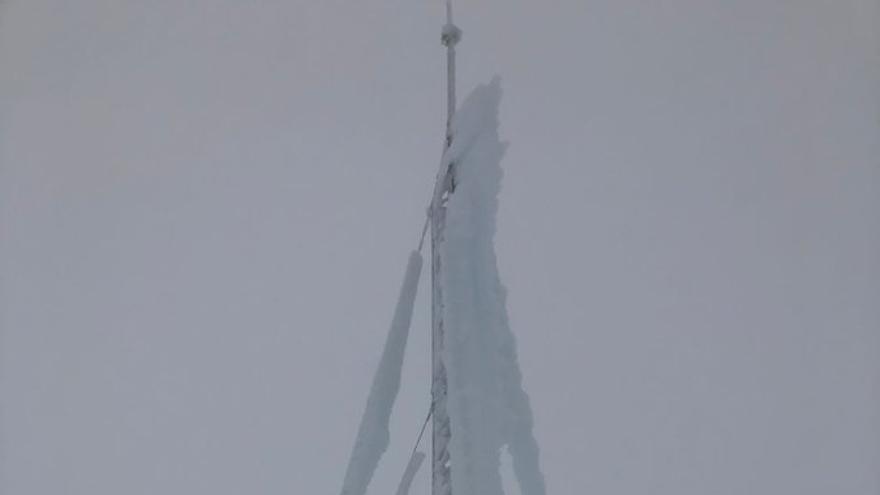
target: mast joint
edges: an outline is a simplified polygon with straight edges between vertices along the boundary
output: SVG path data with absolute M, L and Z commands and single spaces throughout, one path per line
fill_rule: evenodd
M 460 28 L 450 22 L 449 22 L 443 26 L 441 33 L 441 43 L 447 47 L 452 48 L 461 40 L 462 32 Z

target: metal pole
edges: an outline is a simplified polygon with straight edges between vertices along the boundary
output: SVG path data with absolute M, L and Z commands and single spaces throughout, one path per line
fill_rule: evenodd
M 432 289 L 432 415 L 432 495 L 452 495 L 449 445 L 451 434 L 450 421 L 447 410 L 447 374 L 443 356 L 444 339 L 443 300 L 441 273 L 441 254 L 439 249 L 444 237 L 447 198 L 452 191 L 454 165 L 450 162 L 445 170 L 441 170 L 436 183 L 431 205 Z M 446 7 L 447 21 L 442 30 L 441 41 L 447 49 L 447 120 L 444 152 L 448 150 L 452 142 L 452 122 L 456 106 L 455 91 L 455 46 L 461 38 L 461 30 L 453 24 L 451 0 L 447 0 Z

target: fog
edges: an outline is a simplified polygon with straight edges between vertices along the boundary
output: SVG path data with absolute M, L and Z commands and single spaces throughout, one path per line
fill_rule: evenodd
M 374 2 L 6 0 L 0 4 L 0 493 L 5 495 L 331 493 L 339 489 L 410 250 L 418 240 L 442 146 L 445 114 L 444 53 L 439 38 L 444 3 L 380 0 Z M 502 77 L 501 138 L 511 143 L 504 157 L 496 249 L 524 381 L 531 401 L 548 493 L 563 495 L 877 494 L 880 490 L 880 7 L 874 0 L 726 1 L 551 0 L 458 2 L 455 19 L 465 33 L 458 49 L 460 94 L 498 74 Z M 428 301 L 422 280 L 400 393 L 392 419 L 391 444 L 369 493 L 394 492 L 429 402 Z M 427 470 L 422 470 L 411 493 L 428 494 Z

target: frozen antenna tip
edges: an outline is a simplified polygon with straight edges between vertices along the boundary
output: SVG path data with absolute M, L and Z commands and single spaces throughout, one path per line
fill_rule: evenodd
M 441 40 L 443 45 L 449 47 L 454 47 L 461 39 L 462 32 L 458 27 L 454 25 L 452 17 L 452 9 L 451 0 L 447 0 L 446 5 L 447 21 L 445 25 L 443 26 L 441 34 Z
M 451 144 L 452 140 L 451 124 L 456 105 L 455 88 L 455 45 L 461 40 L 462 32 L 453 22 L 451 0 L 446 0 L 446 22 L 443 27 L 441 33 L 441 41 L 447 50 L 447 89 L 448 93 L 447 104 L 447 117 L 446 144 L 447 148 Z

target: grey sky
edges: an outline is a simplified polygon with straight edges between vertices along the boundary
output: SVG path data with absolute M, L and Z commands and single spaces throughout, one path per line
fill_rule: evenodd
M 330 493 L 338 490 L 374 366 L 377 362 L 407 256 L 417 239 L 443 139 L 442 2 L 387 2 L 6 0 L 0 8 L 0 492 L 4 495 Z M 457 3 L 456 20 L 464 30 L 459 59 L 461 93 L 497 74 L 503 76 L 502 135 L 509 142 L 496 243 L 526 387 L 531 396 L 549 494 L 875 494 L 880 492 L 880 10 L 876 1 L 487 1 Z M 390 493 L 403 469 L 428 399 L 426 290 L 421 291 L 391 443 L 370 493 Z M 427 493 L 423 472 L 414 495 Z

